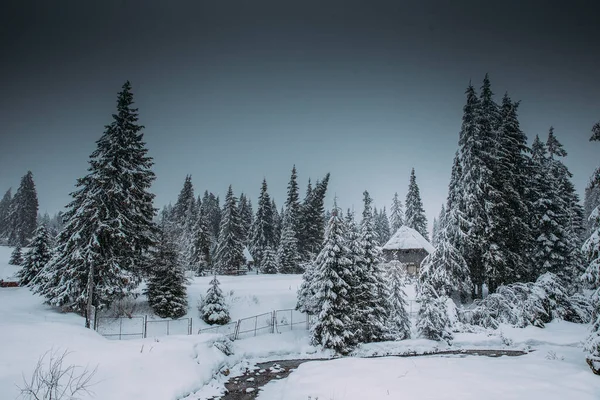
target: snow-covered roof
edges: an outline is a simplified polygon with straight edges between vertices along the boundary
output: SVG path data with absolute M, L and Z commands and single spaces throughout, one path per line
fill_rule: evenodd
M 243 254 L 245 258 L 246 262 L 254 262 L 254 260 L 250 252 L 247 247 L 244 247 L 243 252 Z
M 423 249 L 430 253 L 434 252 L 434 248 L 418 231 L 406 226 L 401 226 L 398 230 L 382 248 L 384 250 L 398 250 L 419 249 Z

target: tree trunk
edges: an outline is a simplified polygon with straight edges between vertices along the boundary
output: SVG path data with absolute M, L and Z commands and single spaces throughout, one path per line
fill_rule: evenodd
M 89 329 L 91 328 L 90 320 L 93 313 L 92 307 L 93 305 L 94 280 L 93 278 L 94 274 L 94 263 L 92 262 L 89 269 L 87 287 L 88 294 L 87 299 L 86 314 L 86 318 L 85 327 Z

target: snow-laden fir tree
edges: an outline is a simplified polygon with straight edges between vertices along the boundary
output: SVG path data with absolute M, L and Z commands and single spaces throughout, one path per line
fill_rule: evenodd
M 576 286 L 582 273 L 584 272 L 583 263 L 580 250 L 582 245 L 581 236 L 585 228 L 583 223 L 584 213 L 579 197 L 571 180 L 572 175 L 568 169 L 561 160 L 562 157 L 566 157 L 567 153 L 554 134 L 553 128 L 551 126 L 547 141 L 547 145 L 549 161 L 549 169 L 556 186 L 554 187 L 556 196 L 556 201 L 560 202 L 560 206 L 558 210 L 560 213 L 559 220 L 566 220 L 565 233 L 565 238 L 568 254 L 565 254 L 565 260 L 564 265 L 561 271 L 555 273 L 572 287 Z
M 193 241 L 190 250 L 189 266 L 194 272 L 195 270 L 197 276 L 203 276 L 208 272 L 211 264 L 210 252 L 211 248 L 211 244 L 210 229 L 207 215 L 203 207 L 199 208 L 193 232 Z
M 8 228 L 9 224 L 8 219 L 10 207 L 12 200 L 12 193 L 10 187 L 5 193 L 0 202 L 0 243 L 5 243 L 8 233 Z
M 436 247 L 438 240 L 439 233 L 440 227 L 440 222 L 444 217 L 445 210 L 445 206 L 443 204 L 442 207 L 438 216 L 439 217 L 434 217 L 434 219 L 432 225 L 432 231 L 431 242 L 432 246 Z
M 210 286 L 203 300 L 200 311 L 201 317 L 206 324 L 215 325 L 213 324 L 222 325 L 227 324 L 230 320 L 229 311 L 224 298 L 223 293 L 219 286 L 219 282 L 216 275 L 211 279 Z
M 271 202 L 271 207 L 273 215 L 272 220 L 273 218 L 273 241 L 272 248 L 277 249 L 279 244 L 280 239 L 282 230 L 283 216 L 284 209 L 282 207 L 281 214 L 277 209 L 276 203 L 272 197 Z
M 207 216 L 211 233 L 211 240 L 213 244 L 213 250 L 215 250 L 218 236 L 219 236 L 221 217 L 221 210 L 219 197 L 217 197 L 212 193 L 205 191 L 201 202 Z
M 564 273 L 564 268 L 570 265 L 570 259 L 572 252 L 569 234 L 566 229 L 568 222 L 567 215 L 564 211 L 564 204 L 561 200 L 558 191 L 557 183 L 551 171 L 550 161 L 545 144 L 536 136 L 532 146 L 532 168 L 533 172 L 531 185 L 533 200 L 532 204 L 533 216 L 533 228 L 535 243 L 532 256 L 534 269 L 530 275 L 534 279 L 547 272 L 551 272 L 560 276 Z
M 348 297 L 351 307 L 354 311 L 352 317 L 354 337 L 352 343 L 357 344 L 366 336 L 365 327 L 362 322 L 366 321 L 367 315 L 366 310 L 360 311 L 359 305 L 363 299 L 367 298 L 365 291 L 367 291 L 362 280 L 365 267 L 365 263 L 364 250 L 362 245 L 360 233 L 354 217 L 354 213 L 349 209 L 344 221 L 345 225 L 345 235 L 349 252 L 348 256 L 351 262 L 348 268 L 348 277 L 347 282 L 349 285 Z
M 11 253 L 11 256 L 9 260 L 9 264 L 12 265 L 18 266 L 22 265 L 23 261 L 22 249 L 20 245 L 17 245 Z
M 583 236 L 585 241 L 591 234 L 593 230 L 593 225 L 589 218 L 596 207 L 600 206 L 600 187 L 596 186 L 591 187 L 589 186 L 585 188 L 584 208 L 584 212 L 585 230 Z
M 335 209 L 325 233 L 325 239 L 323 248 L 316 258 L 313 281 L 315 286 L 315 304 L 317 313 L 315 322 L 311 328 L 311 341 L 315 344 L 331 349 L 341 354 L 348 354 L 352 349 L 352 345 L 354 341 L 353 324 L 351 317 L 353 311 L 349 296 L 350 284 L 349 268 L 351 267 L 351 261 L 348 257 L 349 252 L 346 241 L 343 222 Z
M 600 374 L 600 206 L 597 206 L 592 212 L 589 218 L 592 233 L 583 245 L 582 249 L 587 266 L 583 278 L 594 291 L 592 299 L 594 309 L 590 334 L 585 342 L 584 347 L 587 354 L 587 360 L 589 365 L 596 374 Z M 597 168 L 592 176 L 589 187 L 591 188 L 600 186 L 600 168 Z M 600 122 L 595 124 L 592 130 L 592 134 L 591 141 L 600 141 Z
M 151 249 L 150 261 L 152 266 L 152 270 L 144 293 L 148 298 L 148 303 L 151 307 L 156 315 L 162 318 L 172 318 L 174 319 L 182 317 L 187 313 L 188 304 L 187 297 L 186 279 L 184 269 L 178 262 L 178 253 L 175 245 L 166 234 L 161 233 L 154 248 Z
M 141 131 L 144 127 L 137 123 L 138 119 L 137 109 L 132 107 L 133 99 L 130 82 L 126 82 L 118 96 L 116 113 L 102 136 L 97 142 L 97 148 L 90 156 L 88 175 L 77 180 L 77 190 L 71 194 L 74 200 L 67 206 L 68 211 L 64 215 L 65 225 L 58 238 L 56 248 L 51 260 L 38 275 L 43 284 L 35 289 L 45 297 L 48 303 L 58 306 L 67 306 L 76 311 L 82 312 L 93 304 L 98 307 L 108 306 L 111 302 L 131 293 L 141 281 L 143 270 L 148 264 L 145 259 L 146 251 L 154 242 L 156 227 L 153 221 L 155 213 L 152 203 L 154 196 L 149 189 L 155 177 L 151 169 L 153 162 L 147 154 Z
M 420 305 L 418 313 L 416 325 L 419 335 L 424 338 L 437 341 L 448 341 L 452 339 L 452 334 L 449 328 L 450 322 L 447 313 L 446 301 L 447 297 L 438 295 L 436 291 L 426 278 L 422 280 L 420 278 L 417 290 L 417 296 L 416 300 Z
M 242 235 L 244 239 L 244 243 L 247 244 L 250 239 L 250 235 L 253 219 L 253 213 L 251 201 L 246 195 L 242 193 L 239 199 L 239 210 L 242 223 Z
M 462 206 L 464 213 L 464 219 L 468 224 L 460 228 L 465 229 L 460 250 L 470 268 L 471 278 L 473 285 L 473 297 L 478 298 L 482 296 L 482 290 L 485 278 L 485 269 L 483 261 L 483 254 L 489 244 L 486 239 L 487 225 L 487 215 L 486 204 L 487 194 L 490 190 L 491 179 L 492 175 L 489 132 L 484 132 L 481 126 L 481 105 L 473 86 L 469 85 L 466 92 L 467 100 L 463 110 L 463 116 L 461 129 L 459 137 L 459 151 L 462 170 L 460 188 L 463 197 Z
M 262 259 L 264 251 L 268 247 L 274 248 L 275 240 L 275 227 L 274 214 L 273 205 L 270 197 L 267 191 L 267 182 L 263 178 L 255 219 L 251 230 L 250 251 L 254 259 L 257 268 L 262 270 Z
M 8 215 L 8 230 L 7 234 L 8 238 L 8 244 L 11 246 L 19 245 L 23 247 L 28 245 L 29 240 L 33 237 L 34 232 L 37 227 L 38 202 L 32 171 L 28 171 L 26 175 L 22 177 L 20 185 L 11 202 Z
M 378 240 L 381 246 L 385 245 L 390 238 L 391 237 L 389 220 L 387 216 L 386 208 L 385 206 L 379 213 L 376 218 L 376 225 Z
M 297 247 L 297 240 L 296 233 L 294 229 L 294 222 L 291 216 L 289 207 L 284 217 L 282 233 L 277 254 L 277 264 L 280 273 L 298 273 L 302 272 L 300 264 L 301 262 L 300 256 Z
M 215 263 L 216 269 L 219 273 L 231 275 L 238 274 L 245 261 L 243 253 L 244 248 L 242 235 L 241 220 L 237 206 L 237 200 L 230 185 L 226 196 L 221 219 L 221 225 L 215 257 Z
M 299 250 L 304 261 L 309 261 L 318 253 L 323 243 L 324 231 L 326 226 L 324 202 L 330 176 L 328 172 L 322 181 L 317 181 L 314 188 L 309 185 L 306 196 L 300 210 Z
M 355 319 L 363 328 L 363 336 L 360 341 L 365 342 L 376 342 L 385 340 L 389 338 L 389 332 L 386 326 L 389 317 L 388 288 L 379 253 L 376 236 L 373 224 L 373 218 L 372 199 L 366 190 L 363 194 L 364 209 L 359 234 L 359 239 L 363 260 L 355 270 L 356 278 L 361 285 L 357 292 L 358 303 L 355 309 Z
M 429 237 L 427 229 L 427 222 L 420 194 L 419 188 L 416 182 L 416 178 L 414 168 L 411 171 L 409 186 L 405 202 L 406 211 L 405 212 L 405 225 L 417 231 L 426 239 Z
M 306 263 L 302 277 L 302 281 L 297 293 L 297 299 L 296 310 L 307 313 L 312 315 L 316 315 L 318 311 L 316 302 L 315 293 L 317 283 L 315 280 L 315 271 L 316 267 L 314 263 Z
M 51 239 L 45 225 L 41 224 L 36 230 L 30 244 L 28 252 L 24 255 L 22 263 L 21 262 L 22 267 L 17 274 L 21 286 L 29 285 L 42 269 L 49 261 L 52 255 L 51 248 Z
M 397 340 L 409 339 L 411 335 L 411 324 L 410 317 L 407 311 L 407 297 L 404 288 L 405 277 L 404 274 L 405 267 L 401 265 L 395 265 L 390 267 L 388 271 L 389 287 L 389 302 L 390 306 L 388 326 L 391 336 Z
M 400 227 L 404 224 L 404 213 L 402 203 L 399 198 L 397 191 L 393 196 L 392 205 L 390 211 L 391 212 L 390 216 L 391 234 L 395 234 Z
M 261 269 L 262 273 L 267 274 L 275 274 L 278 272 L 277 255 L 271 246 L 268 246 L 264 248 L 262 255 L 262 260 Z

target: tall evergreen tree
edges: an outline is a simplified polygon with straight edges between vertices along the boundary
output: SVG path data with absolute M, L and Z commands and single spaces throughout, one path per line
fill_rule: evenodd
M 404 213 L 402 203 L 399 198 L 397 191 L 394 195 L 392 202 L 391 213 L 390 217 L 391 231 L 392 235 L 396 233 L 399 228 L 404 224 Z
M 36 288 L 52 305 L 69 306 L 76 311 L 82 311 L 92 305 L 105 306 L 115 300 L 128 294 L 138 286 L 147 263 L 145 257 L 147 249 L 154 243 L 156 228 L 153 221 L 155 213 L 152 203 L 154 196 L 149 189 L 155 177 L 151 169 L 153 162 L 147 155 L 142 132 L 143 126 L 139 125 L 137 109 L 133 107 L 133 96 L 130 83 L 126 82 L 118 96 L 116 113 L 102 136 L 97 142 L 97 149 L 91 154 L 89 172 L 85 177 L 78 179 L 76 192 L 72 193 L 73 201 L 67 206 L 68 210 L 64 215 L 65 225 L 58 238 L 58 243 L 53 257 L 38 276 L 42 275 L 43 286 Z
M 11 202 L 8 215 L 8 244 L 12 246 L 26 246 L 32 237 L 37 226 L 38 200 L 32 173 L 29 170 L 26 175 L 22 177 L 20 185 Z
M 21 286 L 29 285 L 42 269 L 50 260 L 52 254 L 51 251 L 51 239 L 45 225 L 40 225 L 36 230 L 33 238 L 31 242 L 29 251 L 24 255 L 21 269 L 17 274 Z
M 389 316 L 389 294 L 386 279 L 383 273 L 373 221 L 372 199 L 366 190 L 363 194 L 364 207 L 359 236 L 364 261 L 356 268 L 357 280 L 362 283 L 357 295 L 358 301 L 356 313 L 356 319 L 363 327 L 363 333 L 362 342 L 376 342 L 386 340 L 389 336 L 389 332 L 386 326 Z
M 243 240 L 242 235 L 241 220 L 237 206 L 237 201 L 230 184 L 225 200 L 221 221 L 221 225 L 215 257 L 216 270 L 223 274 L 236 275 L 246 260 L 243 254 Z
M 185 179 L 184 184 L 178 196 L 177 201 L 173 207 L 172 214 L 172 220 L 178 225 L 179 229 L 183 229 L 183 227 L 189 214 L 190 209 L 195 210 L 195 198 L 191 175 L 186 175 Z
M 377 230 L 378 240 L 381 246 L 385 245 L 391 236 L 390 229 L 390 225 L 385 206 L 384 207 L 377 216 L 377 226 L 376 224 Z
M 221 325 L 227 324 L 230 320 L 229 310 L 228 309 L 222 291 L 219 286 L 219 282 L 216 275 L 211 281 L 210 286 L 204 299 L 202 307 L 200 311 L 203 321 L 212 325 L 214 324 Z
M 560 206 L 559 211 L 561 215 L 560 219 L 566 221 L 565 238 L 569 253 L 566 257 L 562 273 L 558 275 L 566 282 L 572 286 L 577 283 L 579 278 L 584 271 L 582 258 L 580 250 L 582 245 L 581 236 L 585 229 L 583 221 L 584 219 L 584 211 L 580 203 L 579 197 L 571 180 L 572 175 L 568 169 L 561 160 L 562 157 L 566 157 L 567 153 L 554 134 L 553 128 L 550 128 L 547 144 L 550 167 L 550 172 L 555 183 L 554 187 L 556 196 L 556 201 L 560 201 Z
M 589 186 L 585 188 L 584 208 L 584 212 L 585 230 L 583 236 L 586 240 L 591 234 L 593 230 L 593 224 L 590 218 L 592 213 L 600 204 L 600 186 Z
M 242 235 L 244 239 L 244 244 L 248 243 L 250 236 L 253 219 L 253 214 L 252 205 L 250 199 L 246 195 L 242 193 L 239 199 L 239 207 L 240 215 L 242 223 Z
M 250 244 L 250 250 L 255 261 L 257 268 L 262 269 L 262 259 L 264 251 L 268 247 L 273 248 L 275 243 L 275 229 L 274 214 L 273 205 L 270 197 L 267 191 L 267 183 L 265 179 L 263 179 L 256 214 L 252 228 Z
M 160 233 L 158 237 L 159 239 L 151 252 L 152 272 L 148 281 L 147 287 L 143 293 L 148 297 L 148 302 L 156 315 L 162 318 L 179 318 L 184 316 L 187 312 L 188 303 L 187 298 L 186 280 L 183 267 L 178 262 L 178 253 L 175 245 L 167 235 Z
M 17 244 L 17 245 L 11 253 L 11 256 L 9 260 L 9 264 L 12 265 L 19 266 L 23 264 L 23 257 L 22 250 L 21 246 Z
M 441 222 L 444 218 L 445 211 L 445 207 L 443 204 L 442 207 L 440 211 L 440 213 L 437 218 L 435 216 L 434 218 L 432 226 L 432 231 L 431 244 L 435 247 L 437 246 L 440 227 Z
M 296 233 L 294 230 L 294 223 L 291 210 L 288 208 L 285 213 L 283 224 L 283 229 L 277 253 L 277 263 L 280 273 L 301 273 L 302 271 L 300 264 L 301 260 L 297 247 L 297 240 Z
M 314 324 L 311 328 L 311 338 L 313 343 L 333 350 L 341 354 L 348 354 L 351 350 L 354 339 L 351 327 L 353 322 L 350 317 L 352 311 L 349 296 L 350 287 L 349 280 L 349 268 L 352 262 L 348 257 L 349 252 L 345 238 L 344 225 L 335 209 L 325 234 L 324 245 L 315 262 L 314 281 L 316 286 L 315 291 L 315 302 L 318 313 Z
M 569 241 L 567 228 L 568 220 L 564 208 L 564 204 L 561 200 L 558 191 L 557 182 L 552 171 L 551 160 L 548 156 L 547 148 L 537 135 L 532 146 L 532 156 L 533 172 L 531 185 L 532 189 L 533 231 L 536 242 L 533 252 L 533 269 L 530 277 L 534 279 L 547 272 L 551 272 L 564 279 L 565 275 L 564 267 L 570 264 L 570 258 L 572 251 Z
M 407 311 L 407 307 L 408 305 L 406 295 L 404 291 L 404 279 L 403 268 L 391 267 L 388 272 L 390 298 L 389 299 L 390 309 L 388 326 L 392 337 L 398 340 L 410 339 L 411 334 L 411 324 L 410 317 Z
M 212 242 L 216 245 L 217 239 L 219 235 L 221 220 L 221 213 L 220 202 L 219 197 L 216 197 L 213 193 L 209 193 L 206 190 L 203 196 L 202 203 L 206 213 L 211 231 Z
M 278 212 L 276 204 L 274 200 L 275 199 L 271 199 L 271 205 L 273 225 L 273 241 L 272 248 L 276 249 L 278 248 L 282 230 L 283 218 L 284 209 L 282 207 L 281 213 Z
M 592 232 L 584 244 L 582 248 L 587 266 L 583 278 L 594 291 L 592 298 L 594 309 L 589 336 L 585 342 L 584 347 L 587 353 L 587 359 L 588 363 L 595 373 L 600 373 L 600 206 L 596 206 L 589 218 Z M 600 168 L 597 168 L 593 174 L 590 182 L 589 189 L 600 187 Z M 595 124 L 592 130 L 593 134 L 590 141 L 600 141 L 600 122 Z
M 406 208 L 405 217 L 405 225 L 417 231 L 426 239 L 429 237 L 427 229 L 427 222 L 420 194 L 419 188 L 416 182 L 416 178 L 414 168 L 411 171 L 409 186 L 405 203 Z
M 449 329 L 449 319 L 447 313 L 447 309 L 444 296 L 439 296 L 427 279 L 419 283 L 417 291 L 417 301 L 420 305 L 417 318 L 416 326 L 420 336 L 432 340 L 439 341 L 452 339 L 452 335 Z
M 301 219 L 300 223 L 301 229 L 301 233 L 299 241 L 299 249 L 302 256 L 303 260 L 307 261 L 312 259 L 319 251 L 323 243 L 323 238 L 325 226 L 325 213 L 324 202 L 330 176 L 329 172 L 322 181 L 318 181 L 313 189 L 309 183 L 309 187 L 307 191 L 307 195 L 301 207 Z
M 488 246 L 486 233 L 487 227 L 487 216 L 486 201 L 490 188 L 492 172 L 490 168 L 490 145 L 489 136 L 490 132 L 486 132 L 481 121 L 482 107 L 473 87 L 470 84 L 466 91 L 467 101 L 463 109 L 463 119 L 459 139 L 460 156 L 462 171 L 460 187 L 463 193 L 464 220 L 469 223 L 464 228 L 463 241 L 461 245 L 461 252 L 471 270 L 471 279 L 473 283 L 473 298 L 482 297 L 482 290 L 485 279 L 484 253 Z
M 204 208 L 200 207 L 194 228 L 193 239 L 190 255 L 189 264 L 199 277 L 207 273 L 211 264 L 211 255 L 210 251 L 211 247 L 211 240 L 209 222 Z
M 3 241 L 7 237 L 8 233 L 9 221 L 8 219 L 12 197 L 11 189 L 9 188 L 5 193 L 0 202 L 0 240 Z

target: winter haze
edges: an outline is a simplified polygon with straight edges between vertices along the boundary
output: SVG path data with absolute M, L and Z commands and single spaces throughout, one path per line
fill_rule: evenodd
M 404 202 L 410 170 L 414 166 L 430 225 L 445 198 L 469 79 L 479 88 L 485 73 L 489 72 L 498 103 L 506 90 L 514 100 L 522 100 L 518 117 L 530 141 L 538 133 L 544 140 L 551 124 L 569 154 L 566 160 L 580 195 L 597 162 L 594 146 L 588 144 L 591 126 L 599 119 L 600 102 L 597 39 L 600 34 L 593 2 L 513 1 L 483 5 L 479 1 L 439 2 L 378 1 L 280 2 L 249 1 L 211 2 L 105 1 L 99 3 L 3 1 L 0 11 L 1 82 L 0 190 L 17 189 L 20 177 L 32 169 L 40 200 L 40 212 L 57 213 L 67 202 L 76 179 L 85 173 L 89 156 L 115 108 L 115 97 L 125 80 L 131 81 L 150 154 L 155 160 L 157 208 L 175 199 L 187 174 L 192 174 L 196 194 L 207 189 L 223 196 L 231 183 L 236 193 L 246 192 L 255 203 L 263 176 L 280 207 L 293 163 L 298 169 L 301 197 L 309 177 L 318 179 L 331 172 L 327 208 L 336 194 L 340 205 L 361 211 L 361 191 L 368 188 L 377 206 L 389 206 L 395 190 Z

